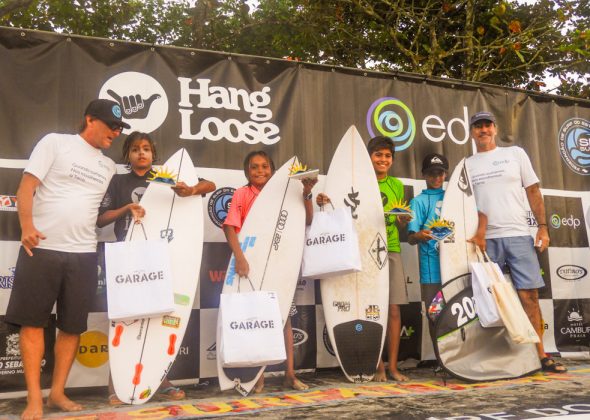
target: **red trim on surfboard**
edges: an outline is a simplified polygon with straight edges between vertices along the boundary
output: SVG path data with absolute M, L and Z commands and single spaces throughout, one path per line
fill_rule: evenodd
M 112 341 L 113 348 L 114 347 L 118 347 L 120 343 L 121 336 L 123 332 L 124 328 L 123 326 L 119 324 L 115 328 L 115 335 Z
M 170 334 L 169 339 L 169 345 L 167 353 L 172 356 L 173 355 L 175 354 L 175 344 L 177 339 L 177 335 L 175 334 Z

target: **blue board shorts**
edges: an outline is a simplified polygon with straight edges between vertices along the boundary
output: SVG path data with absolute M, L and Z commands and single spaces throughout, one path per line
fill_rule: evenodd
M 492 261 L 498 263 L 501 269 L 508 265 L 516 289 L 538 289 L 545 285 L 542 277 L 539 263 L 534 246 L 534 242 L 532 236 L 523 236 L 500 238 L 486 239 L 487 252 Z

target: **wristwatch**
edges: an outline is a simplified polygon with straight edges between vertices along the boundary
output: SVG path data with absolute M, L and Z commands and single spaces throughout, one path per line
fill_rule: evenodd
M 308 201 L 312 199 L 313 195 L 310 191 L 310 193 L 306 195 L 304 195 L 304 200 Z

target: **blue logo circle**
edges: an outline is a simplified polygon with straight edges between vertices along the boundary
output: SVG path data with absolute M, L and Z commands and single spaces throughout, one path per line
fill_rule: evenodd
M 213 192 L 208 202 L 208 213 L 211 220 L 216 226 L 221 227 L 227 216 L 232 198 L 235 190 L 233 187 L 223 187 Z
M 563 123 L 558 134 L 558 144 L 560 154 L 564 162 L 568 165 L 571 170 L 580 175 L 590 175 L 590 121 L 580 118 L 572 118 Z
M 122 114 L 121 109 L 119 105 L 113 105 L 112 110 L 113 115 L 118 118 L 120 119 L 122 116 Z
M 357 332 L 361 332 L 363 331 L 363 327 L 362 324 L 358 323 L 355 326 L 355 331 Z

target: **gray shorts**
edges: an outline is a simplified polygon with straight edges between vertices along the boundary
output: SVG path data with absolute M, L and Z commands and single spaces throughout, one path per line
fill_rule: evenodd
M 388 252 L 389 264 L 389 304 L 395 304 L 400 305 L 409 303 L 406 283 L 406 279 L 402 261 L 401 253 L 393 252 Z
M 508 266 L 516 289 L 537 289 L 544 286 L 544 282 L 542 277 L 539 263 L 534 246 L 534 242 L 532 236 L 524 236 L 488 239 L 487 238 L 486 243 L 487 252 L 492 261 L 496 262 L 502 269 L 506 266 Z

